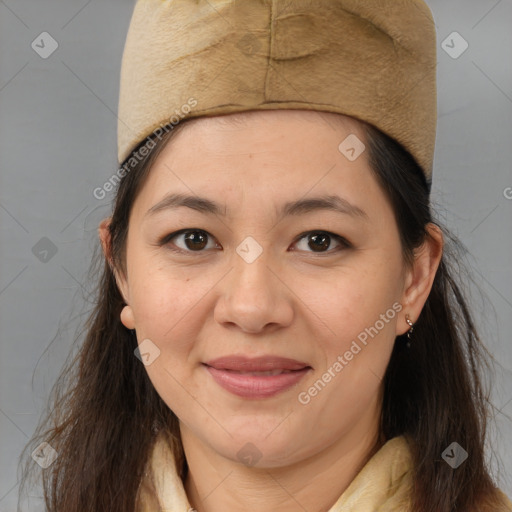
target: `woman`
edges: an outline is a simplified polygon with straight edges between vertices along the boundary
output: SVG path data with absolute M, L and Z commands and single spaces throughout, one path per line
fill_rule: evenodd
M 85 343 L 75 363 L 75 385 L 57 401 L 50 427 L 37 433 L 57 453 L 43 474 L 47 508 L 51 511 L 270 511 L 507 511 L 512 505 L 493 483 L 483 454 L 488 407 L 479 376 L 485 353 L 448 259 L 442 228 L 433 220 L 429 200 L 435 132 L 435 34 L 430 12 L 422 1 L 385 1 L 370 5 L 355 1 L 213 2 L 142 0 L 137 3 L 126 45 L 121 82 L 118 188 L 114 211 L 98 228 L 105 264 Z

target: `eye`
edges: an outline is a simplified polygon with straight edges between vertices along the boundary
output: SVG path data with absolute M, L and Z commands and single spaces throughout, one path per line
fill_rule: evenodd
M 160 244 L 163 245 L 170 243 L 172 239 L 182 240 L 182 246 L 178 243 L 174 244 L 179 248 L 177 249 L 172 249 L 181 252 L 201 252 L 203 249 L 212 247 L 207 247 L 209 234 L 205 231 L 198 229 L 186 229 L 168 235 L 161 240 Z
M 302 246 L 313 250 L 310 252 L 322 253 L 337 252 L 342 249 L 351 247 L 350 243 L 341 236 L 325 231 L 311 231 L 301 235 L 298 239 L 296 243 L 305 240 L 306 243 Z M 337 241 L 338 245 L 338 248 L 333 250 L 327 250 L 332 244 L 333 239 Z M 307 249 L 299 249 L 308 252 Z
M 345 248 L 350 248 L 351 244 L 347 240 L 340 236 L 326 231 L 310 231 L 300 235 L 296 240 L 295 245 L 303 243 L 303 247 L 298 249 L 308 252 L 324 253 L 337 252 Z M 160 241 L 159 245 L 167 245 L 173 240 L 181 240 L 181 243 L 172 242 L 178 249 L 170 248 L 178 252 L 203 252 L 204 249 L 219 248 L 220 246 L 212 242 L 213 246 L 208 247 L 209 238 L 213 238 L 210 234 L 203 230 L 199 229 L 187 229 L 172 233 L 166 236 Z M 338 247 L 330 250 L 333 240 L 337 241 Z

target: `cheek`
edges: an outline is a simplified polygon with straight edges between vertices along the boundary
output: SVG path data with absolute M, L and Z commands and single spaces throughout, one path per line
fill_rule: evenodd
M 316 401 L 316 407 L 324 408 L 332 414 L 342 414 L 356 417 L 362 413 L 376 397 L 394 345 L 397 318 L 402 308 L 400 301 L 400 267 L 380 264 L 370 265 L 369 262 L 364 271 L 355 271 L 347 274 L 330 285 L 329 299 L 311 291 L 311 309 L 317 312 L 322 321 L 324 334 L 316 339 L 322 358 L 313 379 L 307 383 L 308 387 L 302 386 L 300 391 L 304 392 L 302 403 Z
M 175 396 L 179 389 L 179 384 L 188 378 L 191 370 L 187 362 L 194 347 L 195 341 L 198 337 L 198 327 L 201 323 L 195 307 L 200 298 L 201 288 L 187 286 L 185 282 L 170 278 L 161 271 L 153 272 L 147 271 L 136 277 L 134 288 L 135 292 L 132 296 L 132 306 L 134 311 L 136 331 L 139 345 L 144 342 L 156 352 L 158 356 L 151 365 L 145 366 L 148 374 L 158 392 L 169 405 L 168 396 Z
M 148 270 L 137 278 L 136 292 L 133 297 L 133 304 L 137 336 L 139 345 L 149 339 L 157 348 L 158 356 L 145 368 L 156 391 L 169 408 L 181 415 L 191 407 L 191 398 L 197 394 L 191 385 L 194 368 L 189 362 L 203 321 L 199 318 L 200 298 L 207 291 L 199 286 L 188 286 L 185 279 L 180 281 L 161 270 L 152 272 Z
M 166 333 L 171 334 L 173 326 L 179 327 L 180 318 L 185 319 L 202 292 L 201 287 L 195 283 L 193 287 L 188 285 L 188 279 L 178 276 L 176 272 L 169 272 L 160 263 L 153 261 L 151 257 L 147 256 L 140 264 L 135 263 L 130 281 L 131 302 L 137 326 L 141 334 L 160 340 L 164 338 Z
M 368 378 L 375 378 L 380 379 L 384 374 L 394 343 L 398 314 L 402 307 L 398 301 L 392 302 L 391 297 L 383 296 L 378 298 L 374 296 L 368 297 L 363 294 L 344 295 L 336 306 L 336 300 L 332 302 L 328 311 L 324 311 L 324 319 L 329 328 L 326 335 L 319 339 L 322 347 L 322 360 L 318 369 L 319 375 L 329 371 L 330 376 L 324 376 L 330 381 L 343 382 L 344 394 L 356 396 Z M 342 377 L 334 379 L 333 374 Z
M 325 327 L 325 332 L 331 335 L 326 337 L 332 341 L 328 345 L 333 349 L 341 349 L 377 323 L 378 330 L 383 332 L 384 337 L 394 336 L 394 325 L 397 319 L 397 310 L 401 309 L 400 301 L 401 297 L 401 284 L 400 269 L 396 266 L 368 264 L 344 273 L 336 278 L 317 287 L 310 286 L 306 292 L 307 299 L 305 300 L 312 311 L 316 312 Z M 340 340 L 341 345 L 337 344 L 335 340 Z

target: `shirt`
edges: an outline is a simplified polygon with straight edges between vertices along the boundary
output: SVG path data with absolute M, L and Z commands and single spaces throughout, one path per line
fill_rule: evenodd
M 398 436 L 387 441 L 368 461 L 328 512 L 409 512 L 412 486 L 412 459 L 409 447 L 403 436 Z M 194 512 L 189 502 L 181 479 L 177 470 L 173 453 L 164 433 L 161 432 L 156 441 L 137 494 L 136 512 Z M 512 512 L 512 505 L 503 494 L 504 506 L 499 509 L 492 509 L 492 512 Z

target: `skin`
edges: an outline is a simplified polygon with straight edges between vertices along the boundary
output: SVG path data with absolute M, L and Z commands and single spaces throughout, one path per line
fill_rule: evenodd
M 236 124 L 219 117 L 195 119 L 173 138 L 157 159 L 134 204 L 129 221 L 126 276 L 117 269 L 116 280 L 127 304 L 120 317 L 127 329 L 136 329 L 139 344 L 148 337 L 161 353 L 146 369 L 158 393 L 179 418 L 183 444 L 190 470 L 184 486 L 191 504 L 198 512 L 293 510 L 328 511 L 383 441 L 379 434 L 382 382 L 396 336 L 407 332 L 406 313 L 414 323 L 428 296 L 442 254 L 442 235 L 437 227 L 429 226 L 431 236 L 416 253 L 412 267 L 405 264 L 392 208 L 370 170 L 365 152 L 352 163 L 337 148 L 350 133 L 365 140 L 357 120 L 330 113 L 279 110 L 238 114 Z M 200 363 L 229 354 L 285 356 L 305 362 L 313 368 L 297 386 L 270 398 L 246 400 L 219 387 Z M 308 390 L 366 328 L 372 326 L 396 302 L 402 308 L 326 386 L 305 405 L 298 401 L 299 393 Z M 284 202 L 335 193 L 365 212 L 365 216 L 319 210 L 278 219 L 276 212 Z M 224 205 L 227 216 L 202 213 L 185 207 L 145 216 L 146 212 L 170 192 L 205 196 Z M 184 228 L 205 230 L 208 245 L 198 251 L 181 234 L 159 247 L 160 238 Z M 339 235 L 351 242 L 347 248 L 333 236 L 328 247 L 318 249 L 303 233 L 320 230 Z M 255 239 L 264 252 L 249 264 L 235 250 L 248 235 Z M 255 444 L 261 456 L 255 466 L 245 465 L 236 454 L 248 442 Z M 106 257 L 111 258 L 106 218 L 98 229 Z M 172 252 L 172 247 L 188 252 Z

